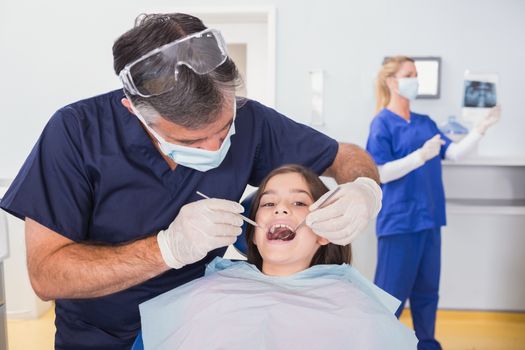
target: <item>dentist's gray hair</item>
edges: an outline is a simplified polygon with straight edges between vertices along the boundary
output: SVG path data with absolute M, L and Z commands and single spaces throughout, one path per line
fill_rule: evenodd
M 191 129 L 198 129 L 217 120 L 226 104 L 235 96 L 235 91 L 243 83 L 234 62 L 229 57 L 224 63 L 208 74 L 200 75 L 184 65 L 178 67 L 177 83 L 174 89 L 161 95 L 146 98 L 126 92 L 131 101 L 147 121 L 160 117 L 179 125 Z M 116 75 L 129 63 L 154 49 L 193 33 L 207 29 L 202 21 L 196 17 L 180 13 L 173 14 L 143 14 L 138 16 L 135 22 L 135 27 L 120 36 L 113 45 L 114 68 Z

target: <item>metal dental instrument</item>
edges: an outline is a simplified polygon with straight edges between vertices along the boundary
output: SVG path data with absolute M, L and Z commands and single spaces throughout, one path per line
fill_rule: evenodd
M 240 215 L 243 220 L 252 225 L 256 227 L 262 227 L 254 221 L 241 214 L 237 214 Z M 206 199 L 211 199 L 210 197 L 198 191 L 196 191 L 197 194 L 202 197 Z
M 323 200 L 319 205 L 317 209 L 318 209 L 322 208 L 325 203 L 339 191 L 340 187 L 337 187 L 334 191 Z M 302 222 L 297 225 L 293 232 L 297 232 L 297 231 L 300 227 L 306 223 L 306 217 Z

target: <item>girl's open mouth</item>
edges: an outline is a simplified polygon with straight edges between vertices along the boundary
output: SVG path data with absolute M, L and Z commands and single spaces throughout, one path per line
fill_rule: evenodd
M 294 239 L 296 234 L 290 226 L 283 224 L 276 224 L 272 226 L 271 226 L 267 233 L 267 239 L 270 240 L 278 240 L 289 241 Z

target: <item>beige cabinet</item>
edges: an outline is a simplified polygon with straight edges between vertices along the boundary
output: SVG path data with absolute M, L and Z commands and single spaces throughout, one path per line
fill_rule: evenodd
M 457 309 L 525 311 L 525 256 L 523 252 L 525 245 L 525 158 L 490 158 L 486 157 L 456 162 L 443 162 L 443 177 L 447 202 L 447 226 L 442 229 L 442 268 L 439 308 Z

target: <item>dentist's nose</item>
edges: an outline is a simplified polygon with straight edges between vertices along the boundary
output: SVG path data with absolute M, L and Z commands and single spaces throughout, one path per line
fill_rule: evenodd
M 224 140 L 222 138 L 218 137 L 211 137 L 213 138 L 206 139 L 203 143 L 200 148 L 210 151 L 215 151 L 219 150 Z

